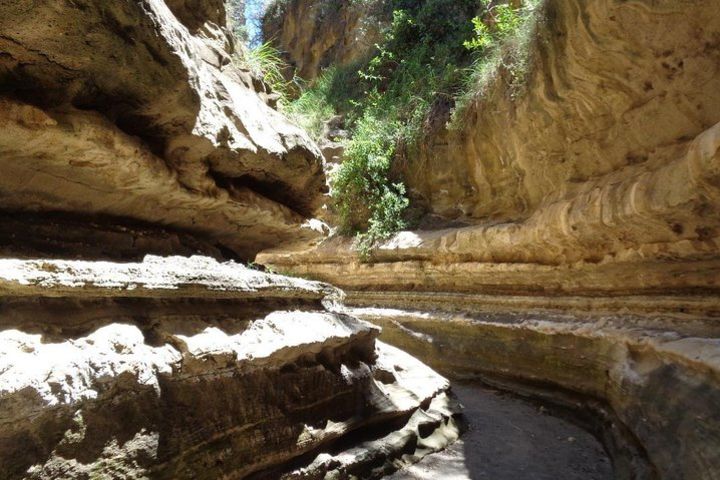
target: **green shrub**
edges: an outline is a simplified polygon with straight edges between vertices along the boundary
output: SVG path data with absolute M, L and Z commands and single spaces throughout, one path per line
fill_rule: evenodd
M 385 0 L 393 15 L 374 54 L 355 65 L 328 69 L 295 100 L 285 108 L 288 113 L 317 137 L 321 134 L 324 122 L 336 114 L 343 114 L 351 137 L 346 146 L 345 159 L 332 180 L 332 195 L 341 233 L 358 235 L 357 245 L 363 257 L 367 257 L 376 242 L 409 225 L 405 213 L 409 203 L 403 183 L 398 178 L 391 178 L 392 164 L 402 143 L 404 155 L 413 156 L 425 133 L 424 129 L 432 106 L 440 97 L 461 111 L 503 64 L 503 54 L 510 52 L 508 65 L 520 85 L 523 81 L 528 62 L 530 19 L 539 0 L 529 0 L 521 10 L 514 10 L 509 4 L 478 0 Z M 513 44 L 512 48 L 503 51 L 502 44 Z
M 395 125 L 381 122 L 369 115 L 364 117 L 358 122 L 354 137 L 348 144 L 345 154 L 345 160 L 332 178 L 332 192 L 334 200 L 334 206 L 340 220 L 341 234 L 357 234 L 357 244 L 362 256 L 367 257 L 372 246 L 378 241 L 406 227 L 403 214 L 408 205 L 403 184 L 390 182 L 389 176 L 392 160 L 395 153 Z

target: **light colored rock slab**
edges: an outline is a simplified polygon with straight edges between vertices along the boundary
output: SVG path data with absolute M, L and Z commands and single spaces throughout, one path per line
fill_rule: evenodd
M 237 298 L 247 296 L 324 298 L 328 296 L 339 295 L 339 291 L 327 284 L 261 272 L 231 261 L 222 263 L 207 257 L 168 257 L 146 256 L 142 263 L 129 263 L 82 261 L 0 259 L 0 296 L 32 295 L 51 296 L 69 295 L 86 296 L 102 296 L 151 297 L 200 295 L 204 296 Z

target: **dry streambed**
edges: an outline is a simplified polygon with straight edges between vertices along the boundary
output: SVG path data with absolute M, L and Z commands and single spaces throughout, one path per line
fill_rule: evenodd
M 499 480 L 531 479 L 540 480 L 608 480 L 614 478 L 611 462 L 600 443 L 592 435 L 575 424 L 550 414 L 545 407 L 539 406 L 476 384 L 455 384 L 452 389 L 464 407 L 464 415 L 468 423 L 468 431 L 456 442 L 444 451 L 429 455 L 419 462 L 390 476 L 390 480 L 423 480 L 427 479 L 464 480 L 486 479 Z
M 567 408 L 580 418 L 602 441 L 612 459 L 615 479 L 688 479 L 716 480 L 720 471 L 720 458 L 717 453 L 720 440 L 718 369 L 718 341 L 716 321 L 711 318 L 655 315 L 648 316 L 588 314 L 584 316 L 536 311 L 521 313 L 492 311 L 456 312 L 399 310 L 386 308 L 358 308 L 350 310 L 355 316 L 383 326 L 382 339 L 405 350 L 452 379 L 480 378 L 494 386 Z

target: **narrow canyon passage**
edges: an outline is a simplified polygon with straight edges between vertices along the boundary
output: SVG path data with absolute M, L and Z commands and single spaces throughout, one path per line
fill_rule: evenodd
M 720 480 L 720 0 L 694 0 L 0 0 L 0 480 Z
M 463 406 L 469 429 L 462 437 L 444 451 L 429 455 L 416 464 L 389 476 L 389 480 L 428 480 L 432 479 L 455 480 L 559 480 L 609 480 L 614 478 L 611 463 L 602 446 L 592 435 L 574 424 L 550 414 L 545 408 L 488 388 L 476 383 L 463 383 L 453 382 L 452 389 Z

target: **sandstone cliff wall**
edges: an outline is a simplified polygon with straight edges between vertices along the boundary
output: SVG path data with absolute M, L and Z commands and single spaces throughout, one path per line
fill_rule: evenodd
M 311 238 L 318 234 L 299 227 L 320 203 L 326 189 L 320 152 L 308 136 L 268 105 L 268 87 L 232 62 L 233 42 L 226 29 L 224 2 L 156 1 L 121 3 L 88 1 L 74 2 L 63 7 L 48 4 L 29 6 L 24 1 L 3 2 L 0 20 L 0 159 L 4 173 L 0 193 L 0 209 L 13 212 L 63 212 L 83 215 L 90 219 L 113 217 L 113 223 L 146 223 L 196 235 L 247 258 L 260 249 L 285 242 Z
M 651 174 L 682 156 L 695 139 L 720 121 L 718 59 L 720 14 L 714 1 L 671 2 L 624 2 L 612 0 L 574 1 L 544 1 L 538 9 L 538 29 L 531 34 L 528 68 L 501 69 L 460 117 L 457 130 L 440 132 L 427 140 L 420 158 L 409 160 L 406 179 L 417 194 L 425 199 L 431 210 L 445 216 L 480 220 L 515 221 L 528 218 L 542 208 L 630 178 Z M 679 185 L 686 179 L 672 176 Z M 690 228 L 684 235 L 695 236 Z
M 271 2 L 263 19 L 263 35 L 266 40 L 271 40 L 280 50 L 297 75 L 305 80 L 312 81 L 321 73 L 322 69 L 331 66 L 344 66 L 363 59 L 373 51 L 379 39 L 382 26 L 392 17 L 384 1 L 356 2 L 337 2 L 326 0 L 311 2 L 300 0 Z
M 664 318 L 623 315 L 562 315 L 527 312 L 497 313 L 486 307 L 475 312 L 459 309 L 458 313 L 379 309 L 354 309 L 351 313 L 381 326 L 383 339 L 427 361 L 434 367 L 454 378 L 482 378 L 488 383 L 532 397 L 545 399 L 579 412 L 593 412 L 598 433 L 613 456 L 615 479 L 716 479 L 720 471 L 717 445 L 720 438 L 720 420 L 716 406 L 720 398 L 717 322 L 712 320 L 682 323 Z M 411 301 L 408 308 L 417 309 L 417 303 Z
M 466 222 L 469 227 L 402 233 L 379 246 L 367 266 L 351 254 L 349 241 L 333 239 L 317 250 L 262 256 L 262 261 L 313 275 L 353 289 L 417 289 L 442 291 L 587 294 L 593 292 L 616 294 L 650 292 L 717 292 L 719 275 L 720 141 L 720 82 L 718 54 L 720 14 L 714 1 L 670 2 L 644 2 L 548 0 L 541 9 L 539 26 L 530 45 L 530 67 L 523 91 L 512 86 L 512 72 L 503 68 L 469 106 L 457 131 L 444 129 L 428 137 L 417 156 L 401 166 L 413 198 L 439 217 Z
M 715 479 L 720 477 L 718 417 L 718 317 L 720 313 L 720 67 L 720 10 L 714 1 L 547 0 L 530 48 L 531 67 L 523 89 L 518 89 L 512 71 L 504 68 L 471 103 L 458 130 L 436 129 L 421 146 L 420 155 L 399 166 L 415 201 L 441 220 L 440 224 L 460 223 L 462 227 L 402 232 L 377 246 L 369 259 L 361 260 L 349 239 L 336 237 L 310 249 L 262 251 L 257 260 L 281 270 L 335 283 L 348 291 L 347 303 L 361 307 L 351 312 L 384 327 L 381 338 L 414 354 L 453 378 L 477 378 L 534 397 L 545 398 L 581 411 L 593 411 L 606 428 L 605 446 L 624 452 L 614 458 L 618 478 Z
M 9 0 L 0 9 L 0 254 L 134 258 L 152 252 L 249 257 L 270 246 L 258 259 L 279 269 L 330 280 L 349 289 L 350 304 L 404 307 L 408 312 L 342 310 L 336 303 L 341 293 L 326 284 L 272 275 L 201 257 L 146 258 L 139 263 L 0 259 L 0 476 L 4 478 L 347 478 L 375 478 L 456 438 L 459 430 L 446 379 L 378 338 L 408 349 L 454 377 L 477 377 L 596 414 L 612 442 L 633 446 L 625 455 L 626 478 L 718 479 L 718 346 L 720 138 L 717 79 L 718 10 L 713 1 L 548 0 L 526 93 L 512 100 L 503 75 L 472 106 L 461 132 L 437 132 L 405 174 L 416 198 L 442 217 L 467 221 L 468 227 L 399 234 L 380 246 L 369 263 L 360 262 L 347 239 L 334 239 L 310 250 L 298 247 L 319 234 L 302 227 L 321 200 L 325 188 L 319 151 L 307 136 L 270 107 L 270 94 L 264 84 L 233 65 L 222 2 L 190 0 L 115 2 L 92 0 L 38 4 Z M 297 54 L 312 72 L 344 56 L 323 45 Z M 335 37 L 351 40 L 356 27 L 349 19 Z M 306 20 L 314 25 L 323 18 L 311 12 Z M 358 315 L 386 327 L 382 333 Z M 309 12 L 297 1 L 294 12 Z

